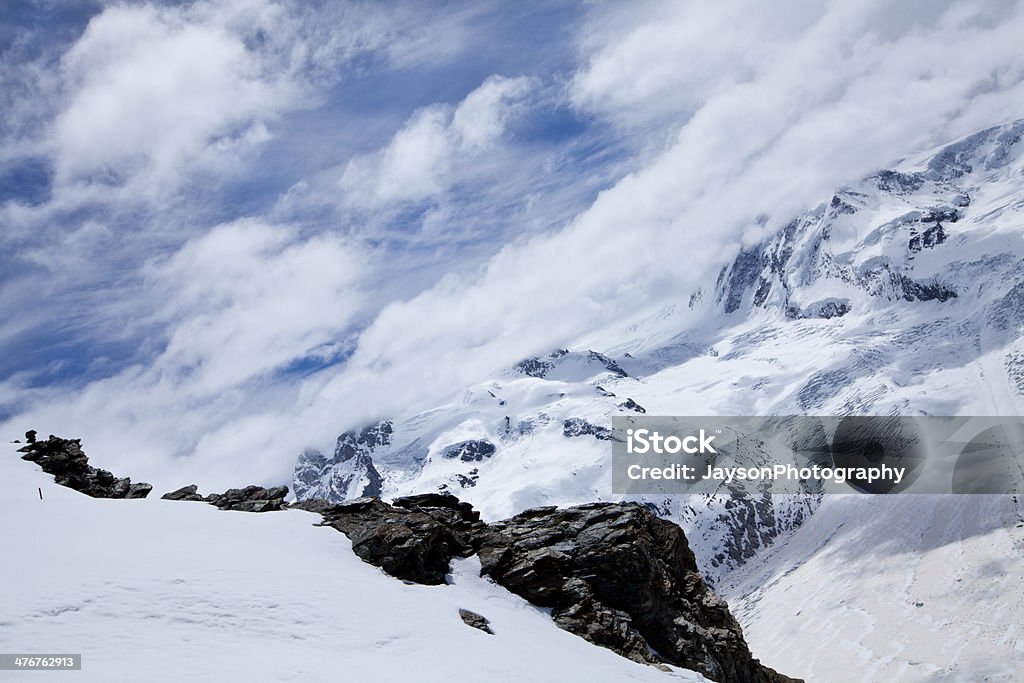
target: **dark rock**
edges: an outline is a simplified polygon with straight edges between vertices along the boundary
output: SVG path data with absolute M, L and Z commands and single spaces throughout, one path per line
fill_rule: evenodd
M 82 449 L 80 439 L 65 439 L 50 435 L 46 441 L 35 440 L 35 431 L 31 430 L 26 433 L 26 439 L 32 436 L 30 442 L 18 451 L 24 453 L 22 459 L 36 463 L 47 473 L 53 475 L 56 483 L 96 498 L 145 498 L 152 488 L 149 484 L 141 483 L 133 484 L 129 478 L 118 478 L 108 471 L 95 468 L 88 464 L 88 458 Z
M 631 398 L 627 398 L 623 403 L 618 404 L 618 408 L 619 407 L 626 410 L 632 410 L 636 412 L 641 414 L 646 413 L 646 409 Z
M 883 170 L 875 176 L 878 189 L 895 194 L 901 195 L 917 191 L 923 186 L 925 179 L 923 175 L 919 173 L 909 174 L 891 170 Z
M 547 373 L 554 367 L 554 364 L 535 357 L 519 361 L 514 367 L 514 371 L 527 376 L 538 378 L 544 378 Z
M 852 310 L 849 300 L 841 299 L 829 299 L 808 305 L 806 308 L 802 309 L 792 306 L 787 311 L 787 316 L 792 319 L 829 319 L 844 316 Z
M 718 597 L 701 577 L 682 529 L 635 503 L 598 503 L 563 509 L 552 507 L 533 508 L 502 522 L 486 525 L 471 506 L 450 495 L 427 494 L 399 498 L 391 505 L 372 497 L 340 504 L 308 500 L 294 506 L 323 514 L 325 524 L 340 530 L 351 538 L 354 551 L 364 560 L 401 579 L 429 584 L 443 583 L 452 557 L 479 554 L 483 574 L 534 604 L 551 610 L 552 619 L 562 628 L 634 660 L 655 665 L 670 664 L 695 670 L 714 680 L 732 683 L 781 683 L 791 680 L 754 660 L 726 603 Z M 487 620 L 473 613 L 461 616 L 471 627 Z
M 352 542 L 354 552 L 365 561 L 400 579 L 430 585 L 445 584 L 452 556 L 469 556 L 473 551 L 471 541 L 455 529 L 468 529 L 481 524 L 477 513 L 454 497 L 440 494 L 426 494 L 397 501 L 403 506 L 389 505 L 376 498 L 364 498 L 338 504 L 331 504 L 324 501 L 302 501 L 293 507 L 318 512 L 325 518 L 323 523 L 345 533 Z
M 892 278 L 894 287 L 905 301 L 929 301 L 936 300 L 942 302 L 958 297 L 956 291 L 940 283 L 935 282 L 931 283 L 918 282 L 902 274 L 893 274 Z
M 908 242 L 908 248 L 910 252 L 916 253 L 926 248 L 932 248 L 946 241 L 947 235 L 941 223 L 937 223 L 929 227 L 922 232 L 910 238 Z
M 752 682 L 789 680 L 755 661 L 743 640 L 742 631 L 725 604 L 703 581 L 681 528 L 634 504 L 597 503 L 568 509 L 535 509 L 491 526 L 479 546 L 482 571 L 503 586 L 538 605 L 552 609 L 552 618 L 563 628 L 638 661 L 653 663 L 663 662 L 695 670 L 714 680 Z
M 381 446 L 390 445 L 393 431 L 393 425 L 391 421 L 385 421 L 366 427 L 359 432 L 347 432 L 338 437 L 335 452 L 335 461 L 344 462 L 360 454 L 369 452 Z
M 566 419 L 563 423 L 563 435 L 568 438 L 572 438 L 586 435 L 590 435 L 599 440 L 612 440 L 612 433 L 610 429 L 590 423 L 582 418 L 574 417 Z
M 186 501 L 203 501 L 204 497 L 197 493 L 198 487 L 194 483 L 180 488 L 172 492 L 166 493 L 160 498 L 165 500 Z
M 131 484 L 125 496 L 127 498 L 131 499 L 146 498 L 151 492 L 153 487 L 149 484 L 140 482 L 140 483 Z
M 739 309 L 745 292 L 756 282 L 764 264 L 762 251 L 758 248 L 752 249 L 742 249 L 735 259 L 731 266 L 726 267 L 719 276 L 720 287 L 725 313 L 731 313 Z
M 485 458 L 490 458 L 496 451 L 495 445 L 489 441 L 485 440 L 469 440 L 450 445 L 443 449 L 442 453 L 443 457 L 452 459 L 457 458 L 465 462 L 477 462 L 481 461 Z
M 493 636 L 493 632 L 490 627 L 489 622 L 485 617 L 469 610 L 459 608 L 459 615 L 463 622 L 471 627 L 482 631 Z
M 857 209 L 844 198 L 837 194 L 832 197 L 830 204 L 833 216 L 840 215 L 850 215 L 856 213 Z
M 384 421 L 356 431 L 348 431 L 338 437 L 333 458 L 328 458 L 315 449 L 306 449 L 297 461 L 293 477 L 293 484 L 297 499 L 316 498 L 320 497 L 338 501 L 365 496 L 379 496 L 382 490 L 383 480 L 373 461 L 372 454 L 376 448 L 390 446 L 393 429 L 392 421 Z
M 27 443 L 31 444 L 36 442 L 37 433 L 36 430 L 28 430 L 25 434 L 25 438 Z
M 455 474 L 455 479 L 461 488 L 470 488 L 475 487 L 479 478 L 478 470 L 475 468 L 465 475 L 461 474 Z
M 614 360 L 596 351 L 590 350 L 587 356 L 588 360 L 604 366 L 608 371 L 621 378 L 628 377 L 628 373 Z
M 230 489 L 221 494 L 210 494 L 204 500 L 223 510 L 227 510 L 251 512 L 267 512 L 280 510 L 285 506 L 283 501 L 288 492 L 288 486 L 280 486 L 267 488 L 251 485 L 241 489 Z

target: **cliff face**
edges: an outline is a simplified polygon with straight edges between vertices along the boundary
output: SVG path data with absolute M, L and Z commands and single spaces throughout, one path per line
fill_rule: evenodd
M 531 509 L 509 519 L 491 524 L 483 523 L 473 507 L 449 495 L 428 494 L 397 499 L 393 506 L 371 497 L 334 505 L 323 501 L 305 501 L 295 506 L 323 514 L 325 523 L 349 535 L 357 555 L 403 580 L 432 584 L 443 583 L 452 557 L 479 554 L 482 574 L 536 605 L 550 609 L 553 620 L 562 628 L 631 659 L 651 664 L 670 664 L 697 671 L 715 681 L 742 683 L 793 681 L 761 664 L 749 652 L 740 627 L 725 603 L 704 583 L 682 529 L 635 503 L 596 503 L 561 509 L 550 507 Z

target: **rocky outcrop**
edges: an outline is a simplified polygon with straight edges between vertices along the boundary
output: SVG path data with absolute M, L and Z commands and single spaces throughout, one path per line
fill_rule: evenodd
M 46 441 L 35 440 L 36 433 L 33 429 L 26 433 L 29 443 L 18 451 L 24 453 L 21 459 L 36 463 L 47 473 L 53 475 L 57 483 L 95 498 L 145 498 L 152 491 L 152 485 L 142 482 L 133 484 L 129 477 L 118 478 L 108 471 L 96 468 L 88 464 L 88 458 L 82 449 L 80 439 L 65 439 L 50 435 Z
M 280 510 L 288 506 L 283 502 L 288 493 L 288 486 L 281 486 L 268 488 L 252 485 L 238 489 L 230 489 L 221 494 L 210 494 L 205 497 L 198 493 L 197 485 L 191 484 L 165 494 L 160 498 L 165 500 L 207 502 L 221 509 L 248 512 L 267 512 Z
M 552 609 L 552 617 L 560 627 L 635 660 L 650 663 L 664 662 L 699 671 L 713 680 L 751 682 L 789 680 L 755 661 L 746 645 L 740 627 L 725 604 L 702 580 L 682 529 L 636 504 L 595 503 L 566 509 L 544 508 L 527 511 L 491 527 L 478 548 L 483 572 L 502 585 L 538 605 Z
M 732 683 L 779 683 L 792 680 L 760 664 L 749 652 L 740 627 L 724 603 L 703 581 L 682 529 L 636 504 L 597 503 L 562 509 L 552 507 L 529 510 L 502 522 L 484 524 L 471 506 L 450 495 L 428 494 L 397 499 L 392 505 L 372 497 L 339 504 L 308 500 L 294 506 L 323 514 L 324 523 L 349 535 L 355 552 L 364 560 L 403 580 L 429 584 L 444 583 L 452 557 L 479 554 L 483 574 L 534 604 L 551 610 L 552 619 L 562 628 L 631 659 L 650 664 L 670 664 L 695 670 L 714 680 Z
M 395 505 L 390 505 L 376 498 L 363 498 L 336 504 L 315 500 L 295 503 L 292 507 L 320 513 L 324 518 L 323 524 L 342 531 L 351 539 L 354 552 L 365 561 L 400 579 L 430 585 L 444 584 L 453 556 L 466 556 L 473 553 L 472 541 L 475 531 L 485 527 L 479 520 L 479 514 L 453 496 L 440 493 L 395 500 Z
M 288 493 L 288 486 L 280 486 L 267 488 L 251 485 L 240 489 L 230 489 L 221 494 L 210 494 L 204 500 L 220 509 L 250 512 L 267 512 L 280 510 L 285 507 L 284 500 Z
M 599 440 L 612 440 L 612 431 L 606 427 L 595 425 L 582 418 L 576 417 L 572 417 L 564 420 L 563 425 L 563 435 L 567 438 L 572 438 L 589 435 Z
M 489 621 L 481 615 L 466 609 L 460 608 L 459 613 L 460 617 L 464 623 L 473 628 L 475 628 L 488 634 L 493 635 L 493 631 L 490 627 Z
M 453 459 L 457 458 L 464 462 L 479 462 L 486 458 L 493 456 L 496 451 L 495 445 L 486 439 L 468 440 L 453 444 L 443 449 L 442 454 L 444 458 Z
M 626 397 L 628 398 L 623 402 L 617 405 L 619 408 L 625 410 L 631 410 L 635 412 L 643 414 L 647 412 L 645 408 L 638 403 L 634 399 Z

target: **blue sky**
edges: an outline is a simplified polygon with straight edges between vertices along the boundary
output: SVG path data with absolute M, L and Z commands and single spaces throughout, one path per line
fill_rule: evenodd
M 285 476 L 296 453 L 363 422 L 431 405 L 529 354 L 576 343 L 686 297 L 740 247 L 827 198 L 832 190 L 920 149 L 1020 115 L 1023 105 L 1020 3 L 943 3 L 799 2 L 776 8 L 757 3 L 439 3 L 218 0 L 199 3 L 9 3 L 0 20 L 0 272 L 0 418 L 14 435 L 28 428 L 83 436 L 103 450 L 133 439 L 132 470 L 157 479 L 162 470 L 188 468 L 215 479 L 244 465 L 260 480 Z

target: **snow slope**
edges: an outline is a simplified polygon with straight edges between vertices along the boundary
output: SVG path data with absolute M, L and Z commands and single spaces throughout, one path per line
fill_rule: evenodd
M 933 682 L 1020 681 L 1024 675 L 1024 522 L 1018 500 L 1011 496 L 955 495 L 942 496 L 912 495 L 904 496 L 829 496 L 801 529 L 754 561 L 734 571 L 719 588 L 742 625 L 753 652 L 763 653 L 766 664 L 811 681 L 894 681 Z
M 220 511 L 207 504 L 151 500 L 98 500 L 56 485 L 32 463 L 21 461 L 12 444 L 0 445 L 0 543 L 5 553 L 0 568 L 0 653 L 82 653 L 82 672 L 29 673 L 31 680 L 145 681 L 190 680 L 317 681 L 321 680 L 514 681 L 703 681 L 697 673 L 677 671 L 669 673 L 631 662 L 557 628 L 546 614 L 479 575 L 479 562 L 474 558 L 453 563 L 453 585 L 433 587 L 403 584 L 356 558 L 346 537 L 332 529 L 312 526 L 320 517 L 296 510 L 261 514 Z M 464 625 L 458 614 L 459 607 L 480 613 L 492 621 L 493 637 Z M 21 675 L 1 672 L 0 679 Z

